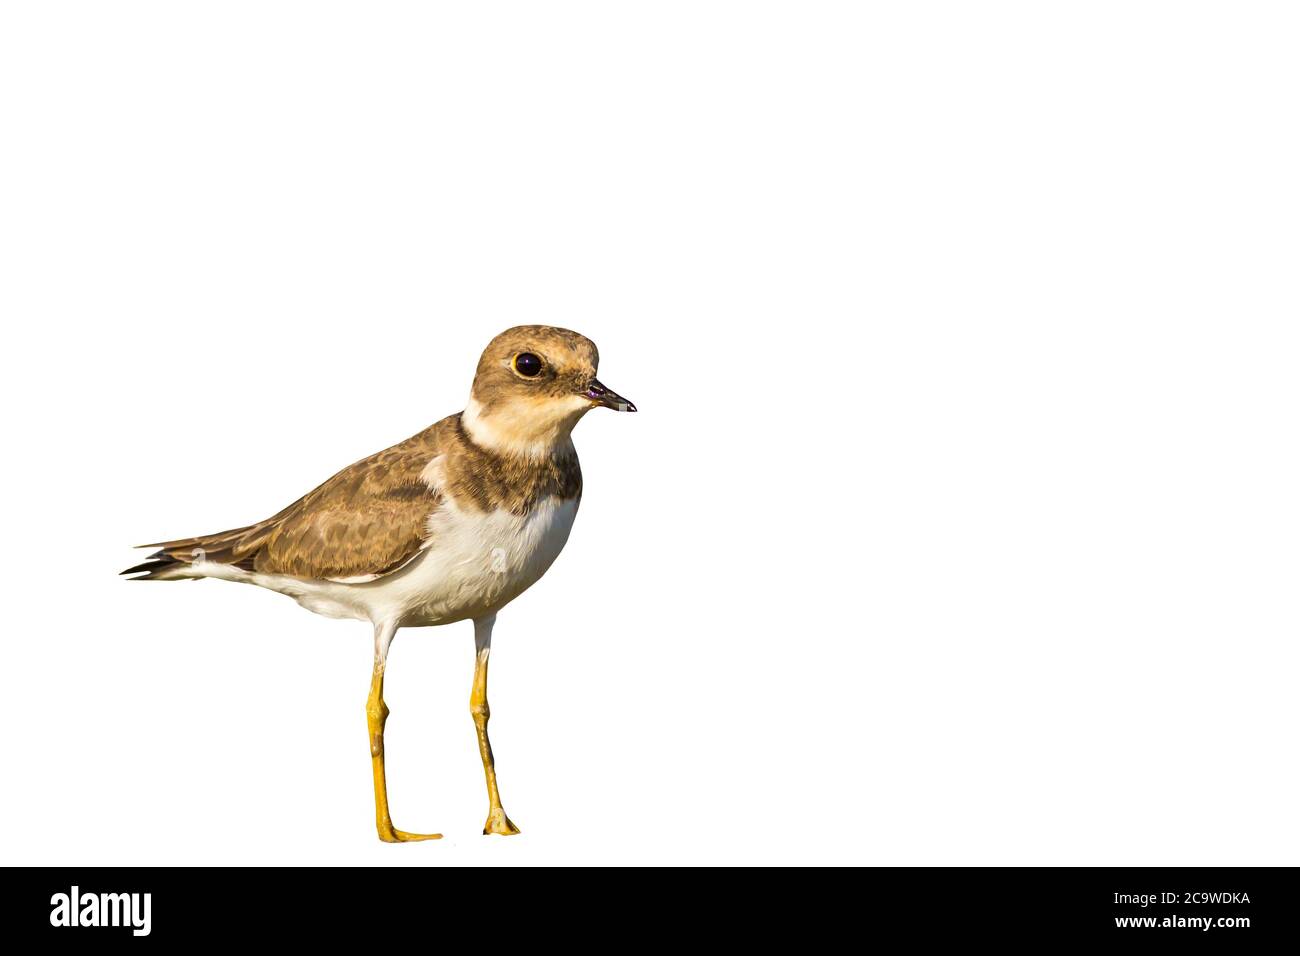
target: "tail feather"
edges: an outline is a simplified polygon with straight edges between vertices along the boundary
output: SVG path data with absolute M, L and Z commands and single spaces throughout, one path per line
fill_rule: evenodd
M 137 546 L 143 548 L 159 548 L 145 561 L 120 573 L 132 580 L 165 580 L 192 579 L 188 576 L 176 575 L 176 571 L 200 561 L 231 565 L 246 570 L 253 570 L 257 553 L 274 527 L 273 519 L 263 523 L 213 534 Z
M 148 560 L 119 573 L 124 576 L 139 575 L 127 578 L 134 581 L 147 580 L 169 579 L 165 572 L 174 570 L 185 563 L 176 559 L 168 557 L 161 552 L 157 552 Z
M 220 543 L 233 542 L 250 532 L 258 530 L 259 526 L 255 525 L 205 535 L 138 545 L 137 548 L 156 548 L 163 552 L 168 552 L 199 547 L 209 550 Z

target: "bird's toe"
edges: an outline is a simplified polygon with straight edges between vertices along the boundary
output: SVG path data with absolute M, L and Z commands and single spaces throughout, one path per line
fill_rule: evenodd
M 491 811 L 483 831 L 485 835 L 493 834 L 500 835 L 515 835 L 520 833 L 519 829 L 506 815 L 503 809 L 496 809 Z
M 411 833 L 393 828 L 379 831 L 379 837 L 382 841 L 392 843 L 413 842 L 442 839 L 442 833 L 422 834 Z

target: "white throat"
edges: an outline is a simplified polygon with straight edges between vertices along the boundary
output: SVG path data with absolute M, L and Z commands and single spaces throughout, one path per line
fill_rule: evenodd
M 477 444 L 494 452 L 536 460 L 546 459 L 558 453 L 573 452 L 571 433 L 578 420 L 592 407 L 590 401 L 581 395 L 575 395 L 568 400 L 559 399 L 542 403 L 507 403 L 494 408 L 490 414 L 478 400 L 471 396 L 462 416 L 462 422 L 469 437 Z

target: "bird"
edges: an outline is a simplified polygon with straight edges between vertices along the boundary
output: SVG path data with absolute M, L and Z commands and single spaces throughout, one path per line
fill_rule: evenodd
M 120 573 L 130 580 L 172 581 L 211 578 L 255 585 L 289 596 L 306 609 L 326 617 L 364 620 L 373 627 L 374 658 L 366 709 L 379 839 L 393 844 L 441 838 L 441 833 L 416 834 L 395 828 L 389 814 L 384 755 L 384 730 L 390 712 L 383 699 L 383 682 L 390 645 L 399 629 L 472 621 L 476 652 L 469 704 L 487 784 L 489 811 L 483 834 L 513 835 L 520 832 L 503 809 L 488 731 L 488 665 L 496 614 L 545 575 L 568 540 L 582 494 L 582 477 L 571 431 L 589 410 L 600 407 L 635 413 L 635 405 L 597 380 L 598 350 L 590 338 L 563 328 L 527 324 L 509 329 L 493 338 L 480 357 L 466 407 L 404 441 L 352 464 L 268 519 L 228 531 L 137 546 L 157 549 L 147 560 Z

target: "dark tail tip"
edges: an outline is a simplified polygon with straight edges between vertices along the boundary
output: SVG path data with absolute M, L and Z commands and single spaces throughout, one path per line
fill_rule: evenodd
M 182 562 L 166 556 L 161 551 L 151 556 L 149 560 L 120 572 L 120 576 L 141 575 L 137 577 L 129 577 L 128 580 L 146 580 L 157 579 L 160 573 L 175 567 Z

